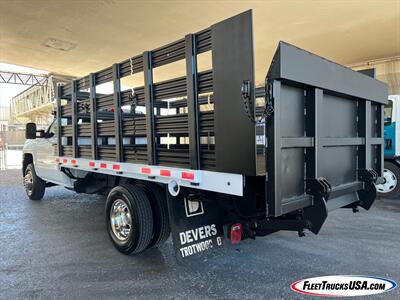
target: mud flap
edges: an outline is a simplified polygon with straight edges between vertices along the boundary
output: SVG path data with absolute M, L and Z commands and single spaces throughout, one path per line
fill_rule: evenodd
M 167 195 L 171 230 L 175 254 L 178 259 L 182 259 L 207 253 L 223 246 L 223 213 L 217 203 L 202 200 L 199 195 L 185 193 L 181 192 L 178 196 L 174 197 L 169 194 Z

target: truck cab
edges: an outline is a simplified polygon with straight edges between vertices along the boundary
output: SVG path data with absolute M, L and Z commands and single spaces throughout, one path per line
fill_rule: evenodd
M 35 123 L 27 123 L 26 140 L 23 149 L 23 168 L 24 183 L 27 189 L 28 194 L 33 190 L 29 191 L 28 188 L 32 182 L 34 176 L 40 179 L 44 182 L 43 186 L 60 185 L 65 186 L 69 188 L 73 188 L 73 182 L 70 177 L 63 173 L 55 162 L 55 158 L 57 153 L 57 123 L 55 119 L 46 130 L 37 130 Z M 29 165 L 33 165 L 32 166 L 28 168 Z
M 392 95 L 388 97 L 388 103 L 384 109 L 384 157 L 385 161 L 384 165 L 383 176 L 385 180 L 385 183 L 376 186 L 380 196 L 387 197 L 396 197 L 400 191 L 399 179 L 400 181 L 400 141 L 399 137 L 400 129 L 400 95 Z

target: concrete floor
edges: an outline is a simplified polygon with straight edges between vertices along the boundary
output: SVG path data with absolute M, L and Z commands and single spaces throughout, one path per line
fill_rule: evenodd
M 109 240 L 105 228 L 103 208 L 105 199 L 99 196 L 79 195 L 59 187 L 47 189 L 44 200 L 38 202 L 28 201 L 21 183 L 21 174 L 19 170 L 0 171 L 0 299 L 27 298 L 71 298 L 92 299 L 115 298 L 119 299 L 134 298 L 169 299 L 173 298 L 194 299 L 215 298 L 244 299 L 304 299 L 308 298 L 290 290 L 290 284 L 302 278 L 338 274 L 351 274 L 374 275 L 393 279 L 400 283 L 400 200 L 378 200 L 371 211 L 354 214 L 349 210 L 339 210 L 332 212 L 319 235 L 308 234 L 305 238 L 298 238 L 295 232 L 281 232 L 253 241 L 245 241 L 235 248 L 229 247 L 206 259 L 189 261 L 184 264 L 178 263 L 174 257 L 170 239 L 162 248 L 151 250 L 138 256 L 125 256 L 116 251 Z M 400 288 L 388 293 L 371 297 L 369 299 L 400 299 Z

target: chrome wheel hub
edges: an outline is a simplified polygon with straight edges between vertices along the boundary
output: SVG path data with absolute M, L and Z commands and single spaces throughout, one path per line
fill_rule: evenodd
M 397 181 L 398 181 L 396 176 L 393 172 L 388 169 L 384 169 L 383 174 L 384 180 L 385 178 L 385 183 L 378 185 L 376 185 L 376 188 L 378 192 L 383 193 L 388 193 L 394 190 L 398 183 Z
M 116 199 L 112 205 L 110 212 L 110 217 L 111 227 L 114 234 L 117 239 L 121 241 L 126 241 L 128 238 L 132 228 L 132 219 L 130 211 L 126 203 L 120 199 Z
M 30 195 L 32 194 L 33 181 L 33 178 L 31 170 L 27 170 L 25 175 L 24 178 L 24 185 L 26 190 L 29 196 Z

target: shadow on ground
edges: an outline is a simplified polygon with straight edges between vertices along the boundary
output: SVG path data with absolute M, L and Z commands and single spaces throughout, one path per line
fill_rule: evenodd
M 399 282 L 400 242 L 400 200 L 378 200 L 369 212 L 363 210 L 356 214 L 344 209 L 332 212 L 319 235 L 308 234 L 303 238 L 298 238 L 295 232 L 281 232 L 253 241 L 244 241 L 237 247 L 228 247 L 211 256 L 179 263 L 175 259 L 170 239 L 159 249 L 152 249 L 138 256 L 124 256 L 114 249 L 106 233 L 104 221 L 104 197 L 74 193 L 59 187 L 48 189 L 42 201 L 27 201 L 22 185 L 21 171 L 17 170 L 0 171 L 0 294 L 2 298 L 142 298 L 163 299 L 167 298 L 202 299 L 206 298 L 253 299 L 307 299 L 289 289 L 290 283 L 303 278 L 339 274 L 351 274 L 370 275 L 391 278 Z M 370 299 L 400 298 L 400 293 L 397 289 L 389 293 L 376 296 Z

